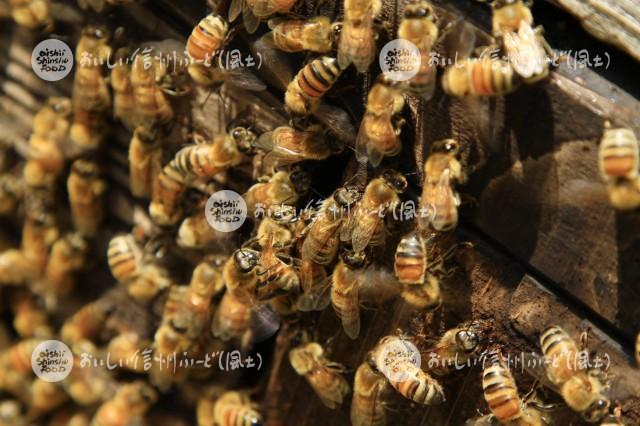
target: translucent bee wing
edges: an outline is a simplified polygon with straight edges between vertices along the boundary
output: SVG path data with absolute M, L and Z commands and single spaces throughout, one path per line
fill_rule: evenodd
M 260 22 L 260 18 L 257 17 L 250 8 L 245 8 L 243 11 L 243 21 L 245 29 L 249 34 L 253 34 L 259 26 Z
M 540 44 L 534 31 L 530 25 L 522 22 L 517 33 L 509 32 L 503 35 L 505 48 L 508 54 L 508 58 L 512 66 L 517 73 L 524 78 L 530 78 L 536 75 L 543 73 L 545 69 L 546 53 Z
M 330 304 L 330 296 L 331 282 L 327 276 L 323 267 L 319 266 L 308 265 L 302 267 L 300 271 L 301 281 L 303 293 L 298 300 L 298 309 L 303 312 L 312 311 L 322 311 Z M 316 272 L 321 272 L 314 275 L 313 267 L 319 268 Z
M 228 75 L 225 81 L 226 84 L 234 87 L 250 91 L 261 91 L 266 90 L 267 87 L 266 84 L 257 77 L 246 68 L 239 68 L 232 70 L 228 71 Z
M 353 142 L 356 137 L 356 131 L 351 119 L 345 110 L 324 103 L 320 103 L 313 115 L 339 139 L 345 142 Z
M 231 4 L 230 5 L 228 14 L 229 18 L 229 21 L 232 22 L 236 20 L 238 16 L 242 13 L 244 8 L 246 7 L 245 2 L 245 0 L 231 0 Z
M 280 327 L 281 321 L 279 315 L 267 304 L 261 304 L 256 306 L 252 312 L 251 319 L 251 341 L 252 345 L 259 343 L 273 336 L 277 332 Z
M 353 230 L 351 238 L 353 250 L 357 253 L 362 253 L 369 244 L 374 234 L 377 230 L 378 226 L 384 226 L 382 219 L 379 215 L 377 210 L 372 212 L 368 212 L 365 214 L 377 216 L 371 220 L 359 220 Z
M 342 404 L 345 395 L 348 393 L 349 387 L 342 376 L 338 376 L 334 379 L 344 382 L 339 391 L 327 387 L 317 383 L 316 381 L 308 381 L 325 406 L 331 409 L 335 409 Z M 337 375 L 338 373 L 330 371 L 322 372 L 326 375 L 328 374 Z

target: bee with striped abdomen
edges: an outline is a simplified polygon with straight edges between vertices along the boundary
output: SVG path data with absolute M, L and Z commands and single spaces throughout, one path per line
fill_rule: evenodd
M 447 94 L 458 97 L 475 96 L 502 96 L 513 92 L 518 88 L 520 81 L 509 62 L 503 60 L 486 57 L 479 58 L 470 58 L 462 60 L 455 65 L 447 68 L 442 78 L 443 89 Z
M 382 3 L 380 0 L 344 0 L 344 15 L 341 33 L 338 45 L 338 54 L 337 58 L 340 68 L 344 69 L 352 63 L 360 73 L 366 72 L 375 57 L 376 47 L 376 36 L 373 24 L 375 19 L 381 11 Z
M 622 210 L 631 210 L 640 206 L 640 145 L 633 130 L 626 128 L 612 128 L 611 122 L 607 121 L 602 139 L 599 148 L 599 168 L 602 179 L 606 182 L 611 204 L 616 208 Z
M 319 16 L 304 20 L 293 19 L 291 20 L 273 19 L 269 20 L 269 26 L 271 31 L 266 37 L 271 37 L 274 45 L 279 49 L 286 52 L 298 52 L 309 51 L 319 53 L 327 53 L 332 49 L 336 36 L 339 32 L 341 25 L 340 23 L 332 23 L 326 16 Z
M 147 197 L 151 194 L 153 183 L 162 170 L 162 145 L 158 134 L 154 131 L 150 131 L 145 127 L 139 126 L 135 128 L 129 147 L 129 170 L 130 188 L 133 195 L 137 197 Z
M 355 426 L 381 426 L 386 425 L 387 419 L 383 395 L 387 382 L 384 376 L 372 369 L 368 362 L 362 362 L 358 368 L 354 377 L 353 394 L 350 413 L 351 423 Z
M 258 409 L 257 404 L 253 403 L 247 393 L 243 391 L 226 391 L 218 398 L 214 402 L 208 397 L 203 398 L 198 402 L 197 413 L 198 426 L 242 426 L 246 425 L 257 426 L 262 426 L 262 417 Z
M 427 232 L 431 229 L 438 231 L 447 231 L 452 229 L 457 225 L 458 217 L 457 209 L 460 204 L 460 198 L 458 194 L 453 188 L 454 183 L 462 183 L 466 182 L 466 176 L 457 157 L 459 150 L 459 143 L 451 138 L 433 144 L 430 155 L 425 163 L 423 189 L 420 201 L 420 213 L 418 223 L 421 230 Z
M 439 304 L 441 300 L 440 282 L 435 273 L 435 266 L 441 263 L 434 259 L 427 246 L 428 244 L 419 232 L 413 231 L 403 237 L 398 245 L 395 255 L 394 270 L 396 276 L 403 288 L 401 295 L 407 303 L 420 308 L 426 308 Z
M 359 290 L 365 277 L 362 271 L 367 266 L 368 258 L 362 253 L 346 252 L 341 254 L 340 260 L 335 267 L 332 275 L 331 302 L 334 309 L 338 316 L 341 320 L 344 331 L 351 339 L 356 339 L 360 332 L 360 313 Z
M 331 409 L 334 409 L 342 404 L 343 398 L 349 393 L 349 385 L 341 374 L 345 371 L 345 367 L 338 363 L 332 362 L 325 357 L 323 348 L 317 342 L 311 342 L 295 347 L 289 351 L 289 359 L 292 366 L 298 374 L 304 376 L 315 392 L 320 398 L 324 405 Z
M 248 190 L 243 196 L 247 205 L 248 214 L 253 216 L 258 209 L 262 209 L 267 210 L 277 205 L 295 205 L 301 196 L 305 195 L 309 191 L 311 183 L 311 176 L 305 171 L 299 168 L 295 167 L 288 171 L 278 171 L 265 182 L 260 182 L 253 185 Z
M 106 187 L 106 182 L 101 178 L 99 169 L 96 162 L 86 159 L 77 159 L 72 165 L 70 173 L 67 182 L 67 187 L 73 222 L 76 230 L 86 237 L 94 237 L 98 232 L 104 216 L 103 196 L 105 195 Z
M 308 115 L 316 111 L 320 102 L 321 97 L 332 87 L 342 72 L 336 59 L 327 56 L 323 56 L 313 60 L 305 65 L 297 74 L 287 87 L 285 95 L 285 105 L 287 110 L 293 114 L 304 115 Z

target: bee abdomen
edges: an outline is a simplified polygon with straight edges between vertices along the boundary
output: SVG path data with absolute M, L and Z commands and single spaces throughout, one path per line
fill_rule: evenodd
M 510 373 L 504 369 L 501 365 L 495 365 L 486 369 L 483 375 L 483 384 L 484 396 L 493 414 L 501 421 L 508 421 L 516 419 L 522 416 L 522 404 L 514 381 Z

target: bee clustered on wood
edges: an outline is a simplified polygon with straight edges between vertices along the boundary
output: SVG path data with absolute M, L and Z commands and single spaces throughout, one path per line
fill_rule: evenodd
M 303 18 L 294 2 L 287 0 L 230 1 L 196 23 L 185 43 L 174 40 L 136 44 L 124 41 L 116 29 L 101 25 L 85 25 L 76 44 L 72 97 L 49 97 L 35 116 L 22 161 L 12 147 L 1 147 L 0 214 L 10 224 L 0 246 L 0 276 L 3 316 L 0 331 L 0 425 L 87 425 L 188 424 L 229 426 L 289 423 L 276 414 L 279 370 L 288 368 L 303 379 L 327 410 L 348 409 L 351 424 L 364 426 L 395 424 L 393 402 L 413 411 L 449 400 L 447 381 L 463 366 L 482 360 L 483 372 L 476 377 L 486 403 L 469 425 L 509 424 L 528 425 L 564 424 L 555 417 L 553 405 L 562 405 L 589 423 L 621 424 L 621 406 L 607 395 L 609 378 L 603 369 L 585 369 L 575 363 L 587 342 L 578 343 L 556 323 L 539 336 L 547 391 L 519 389 L 503 349 L 491 339 L 492 318 L 466 318 L 431 339 L 409 328 L 377 337 L 356 365 L 346 365 L 334 348 L 336 338 L 360 346 L 370 334 L 360 317 L 363 306 L 381 310 L 400 299 L 416 319 L 447 309 L 442 291 L 455 276 L 460 252 L 475 250 L 472 244 L 457 241 L 456 229 L 461 198 L 456 188 L 470 180 L 469 148 L 453 134 L 431 142 L 427 158 L 415 158 L 419 170 L 402 160 L 414 155 L 404 139 L 416 132 L 403 116 L 409 105 L 432 103 L 435 92 L 473 104 L 548 79 L 552 52 L 523 0 L 492 1 L 492 36 L 484 46 L 465 20 L 450 21 L 426 0 L 403 2 L 401 19 L 389 38 L 410 41 L 421 59 L 411 76 L 398 80 L 392 73 L 376 71 L 385 12 L 380 0 L 344 0 L 342 12 Z M 635 132 L 606 123 L 598 162 L 612 205 L 623 211 L 640 207 L 639 147 Z M 133 226 L 127 229 L 109 213 L 110 155 L 113 123 L 118 122 L 130 138 L 126 164 Z M 33 375 L 32 354 L 42 341 L 54 339 L 65 343 L 73 355 L 72 371 L 60 381 L 50 382 Z M 230 233 L 216 227 L 206 213 L 216 210 L 207 204 L 210 195 L 231 188 L 243 197 L 246 220 Z M 39 31 L 50 31 L 55 24 L 48 0 L 9 1 L 15 23 Z M 342 80 L 366 80 L 370 86 L 361 113 L 334 104 Z M 221 66 L 235 40 L 261 58 L 265 71 Z M 204 121 L 219 121 L 216 134 L 209 134 L 188 114 L 213 98 L 222 117 L 205 117 Z M 78 1 L 84 10 L 101 14 L 135 1 Z M 429 54 L 445 47 L 462 55 L 460 61 L 441 70 Z M 318 327 L 321 316 L 334 311 L 334 330 Z M 267 93 L 267 89 L 282 97 L 274 104 Z M 249 107 L 235 111 L 230 102 L 243 103 Z M 261 113 L 270 116 L 271 123 L 260 122 Z

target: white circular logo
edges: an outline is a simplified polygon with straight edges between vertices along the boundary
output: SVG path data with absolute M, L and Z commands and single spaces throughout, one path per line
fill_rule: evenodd
M 420 51 L 417 46 L 408 40 L 404 39 L 396 39 L 387 43 L 382 49 L 379 56 L 379 65 L 384 75 L 392 80 L 399 82 L 409 80 L 417 74 L 420 68 L 421 62 L 421 56 Z
M 392 382 L 403 382 L 415 376 L 416 368 L 421 368 L 421 359 L 420 352 L 414 344 L 402 338 L 398 337 L 383 343 L 376 353 L 375 363 L 379 371 Z
M 55 39 L 48 39 L 39 43 L 33 50 L 31 60 L 33 70 L 37 76 L 46 81 L 58 81 L 66 77 L 72 71 L 74 60 L 73 53 L 69 46 L 61 40 Z
M 41 379 L 48 382 L 58 382 L 64 380 L 70 373 L 73 367 L 74 360 L 73 355 L 69 347 L 61 341 L 53 340 L 47 340 L 38 344 L 32 353 L 31 358 L 31 365 L 34 372 Z
M 245 201 L 241 195 L 231 190 L 223 190 L 215 193 L 208 199 L 205 208 L 205 217 L 210 226 L 216 230 L 222 232 L 231 232 L 240 228 L 246 220 L 247 214 L 247 206 Z

